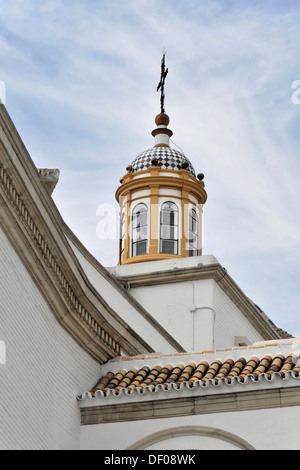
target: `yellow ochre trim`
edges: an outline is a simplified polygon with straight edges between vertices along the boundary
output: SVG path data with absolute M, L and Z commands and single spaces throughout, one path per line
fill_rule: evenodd
M 204 188 L 205 186 L 203 181 L 199 181 L 191 175 L 189 171 L 185 170 L 173 170 L 161 169 L 158 167 L 150 167 L 149 169 L 134 173 L 127 173 L 122 179 L 122 183 L 116 191 L 116 199 L 125 211 L 125 233 L 123 259 L 120 264 L 130 264 L 144 262 L 186 257 L 189 257 L 188 242 L 188 229 L 189 219 L 188 212 L 183 209 L 188 205 L 197 205 L 188 196 L 192 196 L 197 200 L 197 204 L 203 205 L 207 199 L 207 194 Z M 158 208 L 159 198 L 181 201 L 181 218 L 180 227 L 181 237 L 179 240 L 179 255 L 160 253 L 159 250 L 160 226 Z M 148 230 L 148 254 L 131 257 L 131 235 L 130 231 L 131 213 L 131 208 L 132 204 L 141 199 L 148 199 L 150 214 Z M 198 254 L 202 255 L 202 211 L 199 211 L 199 247 Z M 150 190 L 150 194 L 138 197 L 132 197 L 134 192 L 142 190 Z M 178 191 L 181 195 L 172 195 L 167 193 L 169 189 Z M 165 190 L 166 194 L 158 194 L 161 189 Z M 134 175 L 143 175 L 143 177 L 134 179 Z M 170 176 L 170 172 L 174 173 L 175 177 Z
M 180 176 L 180 178 L 170 176 L 154 175 L 156 176 L 149 175 L 149 177 L 134 179 L 130 178 L 126 179 L 126 174 L 123 183 L 116 191 L 116 200 L 119 202 L 121 196 L 125 196 L 139 190 L 151 189 L 152 186 L 156 186 L 163 189 L 173 189 L 181 191 L 186 190 L 198 200 L 198 202 L 204 204 L 207 199 L 207 194 L 204 188 L 204 183 L 193 178 L 193 180 L 186 178 L 186 173 L 190 173 L 184 169 L 177 172 Z

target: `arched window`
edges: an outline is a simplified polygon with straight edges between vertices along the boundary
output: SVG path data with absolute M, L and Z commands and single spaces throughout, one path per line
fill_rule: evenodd
M 125 212 L 123 211 L 121 215 L 120 222 L 120 264 L 122 261 L 124 250 L 125 231 Z
M 147 224 L 148 226 L 147 220 L 148 210 L 146 204 L 140 203 L 133 209 L 132 218 L 132 256 L 142 255 L 147 253 L 147 247 L 148 235 Z
M 170 201 L 163 203 L 160 214 L 160 253 L 178 254 L 178 241 L 179 237 L 178 230 L 179 219 L 178 208 L 176 204 Z
M 196 210 L 192 207 L 189 212 L 189 256 L 198 256 L 198 249 L 199 251 L 198 244 L 198 229 L 199 225 L 198 222 L 198 218 Z

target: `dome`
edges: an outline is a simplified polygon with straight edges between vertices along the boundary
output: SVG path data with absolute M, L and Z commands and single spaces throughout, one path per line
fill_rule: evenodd
M 158 165 L 161 169 L 176 170 L 180 170 L 184 167 L 181 165 L 185 162 L 189 163 L 186 169 L 196 178 L 195 171 L 189 160 L 180 152 L 174 149 L 169 147 L 160 146 L 158 147 L 154 147 L 147 150 L 138 155 L 131 165 L 132 169 L 131 171 L 134 172 L 141 171 L 147 169 L 152 166 L 152 161 L 155 157 L 158 161 L 157 167 Z

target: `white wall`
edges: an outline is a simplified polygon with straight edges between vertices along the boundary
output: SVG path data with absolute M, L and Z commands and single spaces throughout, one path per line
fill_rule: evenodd
M 173 283 L 133 288 L 130 291 L 131 295 L 138 300 L 155 319 L 159 321 L 162 325 L 187 351 L 191 351 L 203 349 L 212 349 L 212 311 L 206 307 L 212 307 L 212 290 L 214 281 L 210 280 L 204 280 L 202 281 Z M 195 312 L 195 306 L 202 308 Z
M 97 270 L 88 261 L 79 250 L 75 247 L 73 243 L 69 240 L 70 245 L 89 280 L 108 304 L 121 318 L 125 320 L 128 325 L 156 351 L 163 351 L 167 353 L 176 352 L 176 350 L 158 330 L 146 320 L 143 316 L 114 286 Z M 142 305 L 147 310 L 146 305 Z
M 80 415 L 76 399 L 77 395 L 93 386 L 100 377 L 100 365 L 86 354 L 82 349 L 57 322 L 36 286 L 13 249 L 4 233 L 0 230 L 0 339 L 6 343 L 6 365 L 0 365 L 0 449 L 79 449 Z
M 133 288 L 130 291 L 131 295 L 138 300 L 155 319 L 159 321 L 162 325 L 188 352 L 209 349 L 226 348 L 235 346 L 235 336 L 246 336 L 250 344 L 263 339 L 228 296 L 223 292 L 213 279 L 199 280 Z
M 215 326 L 215 348 L 226 348 L 232 346 L 236 346 L 235 341 L 235 337 L 242 336 L 246 337 L 250 343 L 247 344 L 252 344 L 263 339 L 262 337 L 245 317 L 243 313 L 238 308 L 228 297 L 223 290 L 219 287 L 216 281 L 214 284 L 213 307 L 216 313 L 217 311 Z
M 170 449 L 184 450 L 191 449 L 239 449 L 236 445 L 223 439 L 222 432 L 230 433 L 245 441 L 257 450 L 300 450 L 299 431 L 300 407 L 292 407 L 288 408 L 281 408 L 202 415 L 128 422 L 81 426 L 81 449 L 86 450 L 98 449 L 111 450 L 126 449 L 140 440 L 153 434 L 169 429 L 171 434 L 174 429 L 183 426 L 207 427 L 221 430 L 219 439 L 207 436 L 190 435 L 168 439 L 145 448 L 149 450 Z

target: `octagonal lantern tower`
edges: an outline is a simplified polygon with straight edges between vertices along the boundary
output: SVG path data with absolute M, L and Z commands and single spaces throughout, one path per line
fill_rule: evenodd
M 204 175 L 200 174 L 196 177 L 195 171 L 191 163 L 184 154 L 170 147 L 170 138 L 173 133 L 168 127 L 169 123 L 169 117 L 164 111 L 163 92 L 162 90 L 161 107 L 161 113 L 156 116 L 155 121 L 157 127 L 151 132 L 154 138 L 154 146 L 138 155 L 132 163 L 126 167 L 127 172 L 120 180 L 121 184 L 116 192 L 116 198 L 120 206 L 120 237 L 119 264 L 126 264 L 167 259 L 179 257 L 197 256 L 202 254 L 202 209 L 207 197 L 203 180 Z M 162 73 L 162 77 L 166 77 L 166 72 Z

